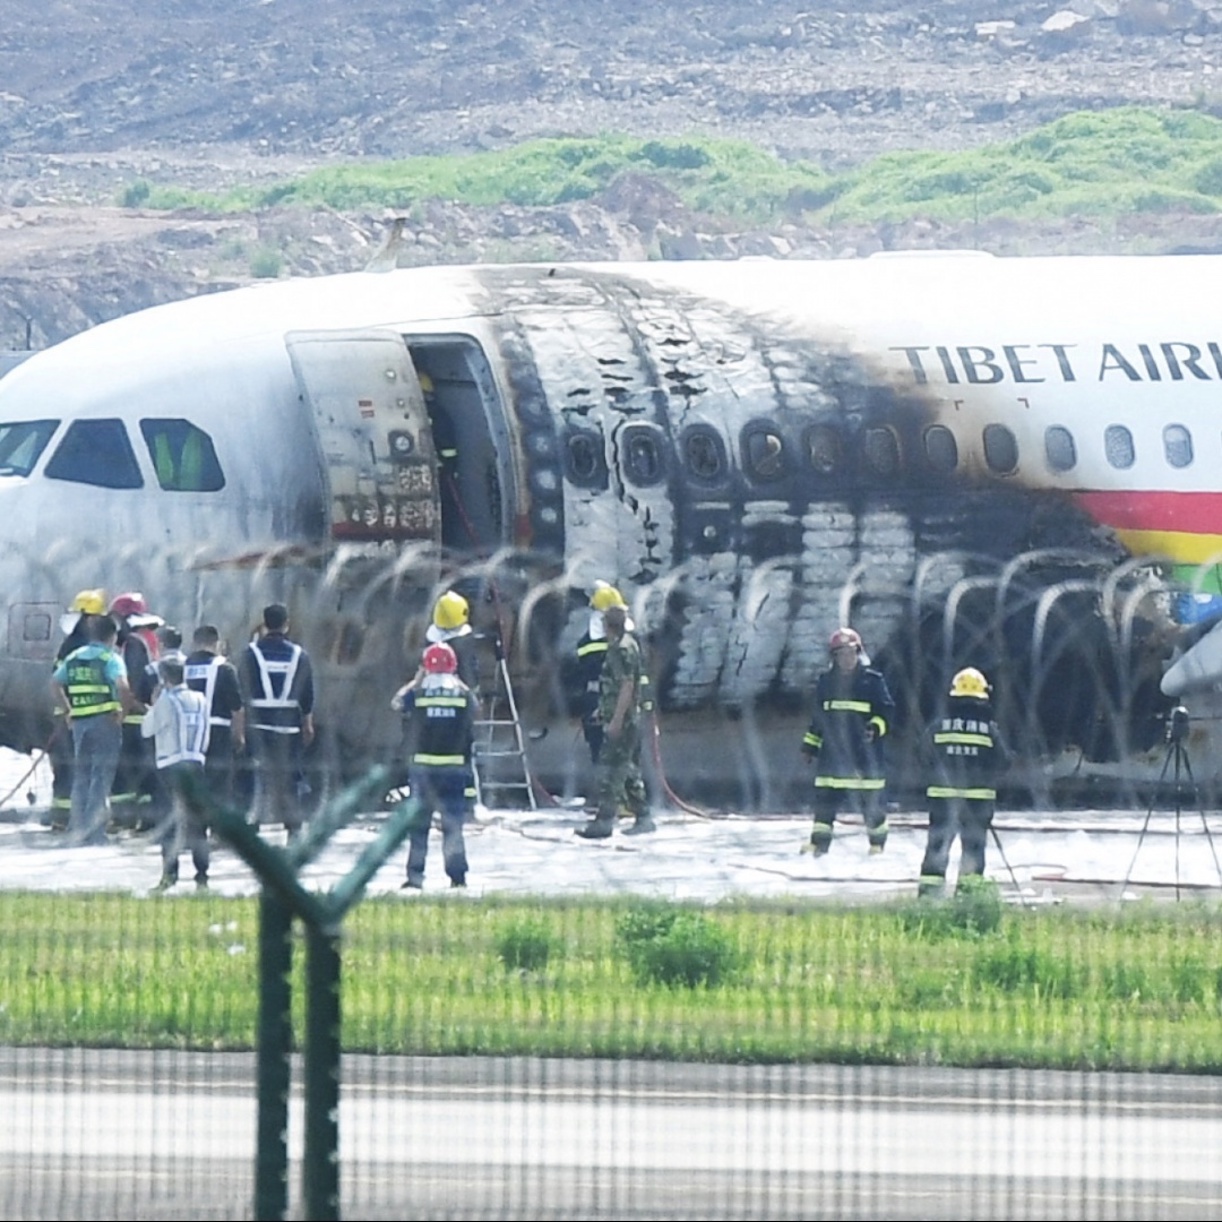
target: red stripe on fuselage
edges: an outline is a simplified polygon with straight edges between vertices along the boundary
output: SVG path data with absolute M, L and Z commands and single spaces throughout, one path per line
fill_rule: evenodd
M 1074 498 L 1090 516 L 1099 523 L 1119 529 L 1155 531 L 1174 531 L 1195 534 L 1222 534 L 1222 492 L 1115 491 L 1074 493 Z

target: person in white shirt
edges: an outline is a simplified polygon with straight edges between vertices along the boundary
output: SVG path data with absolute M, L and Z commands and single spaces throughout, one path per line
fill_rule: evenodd
M 207 821 L 183 802 L 180 788 L 188 775 L 195 774 L 201 786 L 210 730 L 208 701 L 203 695 L 190 689 L 184 681 L 184 667 L 181 659 L 163 658 L 158 665 L 159 685 L 154 693 L 152 705 L 141 726 L 142 736 L 154 738 L 157 770 L 173 800 L 171 813 L 161 830 L 162 850 L 162 874 L 157 890 L 166 890 L 178 882 L 180 854 L 188 849 L 192 854 L 197 888 L 206 888 L 210 857 Z

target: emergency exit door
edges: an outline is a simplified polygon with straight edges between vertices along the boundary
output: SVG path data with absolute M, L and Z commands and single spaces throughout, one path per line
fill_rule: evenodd
M 437 487 L 435 453 L 422 389 L 403 337 L 391 331 L 290 332 L 284 339 L 317 442 L 327 494 L 330 537 L 337 541 L 439 541 L 441 519 Z

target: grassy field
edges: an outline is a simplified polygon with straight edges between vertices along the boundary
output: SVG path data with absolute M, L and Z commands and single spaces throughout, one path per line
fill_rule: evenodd
M 625 902 L 529 902 L 518 900 L 374 900 L 357 907 L 347 922 L 344 947 L 343 1044 L 349 1051 L 596 1056 L 777 1063 L 813 1061 L 1069 1067 L 1216 1072 L 1222 1068 L 1222 913 L 1186 904 L 1091 912 L 1003 910 L 993 893 L 940 907 L 843 908 L 802 904 L 729 905 L 703 910 Z M 252 1047 L 258 1011 L 256 902 L 204 896 L 148 901 L 120 895 L 7 894 L 0 896 L 0 1042 L 7 1044 L 235 1049 Z M 299 979 L 294 992 L 299 1032 L 303 998 Z
M 834 176 L 809 163 L 781 161 L 771 151 L 740 141 L 696 137 L 643 140 L 612 134 L 586 139 L 545 139 L 478 154 L 418 157 L 400 161 L 330 166 L 277 185 L 210 195 L 139 180 L 122 189 L 122 204 L 153 209 L 203 208 L 214 211 L 257 211 L 275 206 L 326 207 L 343 210 L 382 208 L 408 212 L 424 201 L 541 206 L 594 198 L 624 173 L 642 174 L 661 181 L 697 212 L 763 226 L 787 215 L 825 224 L 906 220 L 921 217 L 951 222 L 1006 218 L 1028 220 L 1075 216 L 1112 217 L 1140 213 L 1222 210 L 1222 121 L 1193 110 L 1117 109 L 1068 115 L 1017 140 L 956 152 L 896 151 Z

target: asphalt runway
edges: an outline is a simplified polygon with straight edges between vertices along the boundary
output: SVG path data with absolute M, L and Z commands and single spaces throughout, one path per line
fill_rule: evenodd
M 1215 1081 L 1172 1076 L 834 1066 L 715 1066 L 493 1058 L 345 1058 L 340 1122 L 342 1216 L 349 1218 L 1203 1218 L 1222 1213 L 1222 1115 Z M 0 1053 L 0 1212 L 6 1217 L 238 1218 L 249 1216 L 253 1197 L 254 1059 L 248 1055 L 50 1050 Z M 294 1100 L 290 1123 L 292 1215 L 299 1216 L 301 1106 Z

